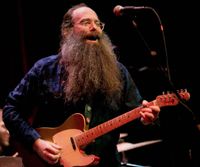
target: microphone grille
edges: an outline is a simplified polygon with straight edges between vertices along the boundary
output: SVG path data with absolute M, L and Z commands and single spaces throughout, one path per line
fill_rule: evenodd
M 121 16 L 122 14 L 121 10 L 124 8 L 120 5 L 118 5 L 114 7 L 113 12 L 116 16 Z

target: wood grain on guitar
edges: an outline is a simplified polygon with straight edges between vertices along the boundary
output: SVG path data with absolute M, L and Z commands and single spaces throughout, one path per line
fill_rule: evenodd
M 119 116 L 112 119 L 97 126 L 86 131 L 85 129 L 86 125 L 85 119 L 83 115 L 79 113 L 76 113 L 70 116 L 61 126 L 54 128 L 44 127 L 36 129 L 40 134 L 42 139 L 48 140 L 53 142 L 59 145 L 63 148 L 61 153 L 60 164 L 66 167 L 77 167 L 90 166 L 95 163 L 97 157 L 94 155 L 86 155 L 81 149 L 95 139 L 121 126 L 140 117 L 140 112 L 143 106 L 140 106 Z M 178 98 L 175 93 L 169 93 L 157 96 L 155 100 L 149 102 L 149 106 L 157 104 L 159 107 L 172 106 L 179 104 L 180 100 L 190 100 L 190 94 L 186 90 L 182 90 L 177 92 L 179 96 Z M 39 164 L 41 165 L 33 166 L 36 167 L 46 167 L 44 163 Z M 30 163 L 27 167 L 33 167 Z M 38 157 L 37 160 L 41 160 Z M 36 158 L 33 160 L 36 161 Z M 33 162 L 28 161 L 31 163 Z

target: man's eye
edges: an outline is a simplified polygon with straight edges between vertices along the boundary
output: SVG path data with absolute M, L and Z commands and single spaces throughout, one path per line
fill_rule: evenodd
M 81 24 L 84 25 L 89 25 L 90 23 L 90 21 L 84 20 L 86 21 L 81 21 Z

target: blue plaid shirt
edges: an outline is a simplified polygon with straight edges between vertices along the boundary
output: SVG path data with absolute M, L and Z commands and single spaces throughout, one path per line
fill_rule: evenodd
M 75 104 L 66 103 L 63 97 L 62 76 L 64 71 L 63 68 L 59 62 L 59 55 L 52 55 L 50 56 L 39 60 L 34 65 L 19 83 L 14 90 L 10 92 L 7 98 L 6 103 L 3 109 L 4 110 L 3 115 L 4 121 L 12 136 L 14 136 L 30 146 L 32 146 L 33 142 L 40 137 L 35 128 L 42 127 L 55 127 L 60 125 L 72 114 L 78 112 L 84 114 L 85 107 L 86 105 L 84 101 L 80 101 Z M 121 106 L 105 104 L 102 99 L 97 98 L 97 101 L 92 104 L 92 115 L 90 125 L 90 127 L 93 127 L 127 111 L 140 105 L 142 99 L 137 88 L 128 71 L 120 62 L 118 67 L 120 68 L 123 80 L 123 101 Z M 108 159 L 104 161 L 111 161 L 110 155 L 106 156 L 109 152 L 108 150 L 112 151 L 116 151 L 116 145 L 118 141 L 119 133 L 114 131 L 103 136 L 97 139 L 95 143 L 99 145 L 99 147 L 96 145 L 92 146 L 87 150 L 91 150 L 101 157 L 101 154 Z

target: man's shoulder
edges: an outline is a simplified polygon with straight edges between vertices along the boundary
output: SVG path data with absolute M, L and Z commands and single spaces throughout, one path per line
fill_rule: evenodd
M 58 55 L 56 54 L 57 55 L 52 55 L 45 57 L 42 58 L 37 61 L 36 64 L 49 64 L 50 62 L 50 64 L 58 61 Z
M 51 56 L 44 57 L 36 61 L 33 66 L 30 72 L 35 71 L 39 72 L 39 73 L 43 71 L 47 71 L 45 70 L 49 71 L 53 70 L 56 68 L 57 68 L 59 60 L 59 56 L 57 55 L 49 55 Z
M 34 63 L 34 68 L 41 68 L 50 66 L 55 65 L 57 64 L 59 60 L 59 56 L 57 55 L 49 55 L 51 56 L 44 57 L 38 60 Z

